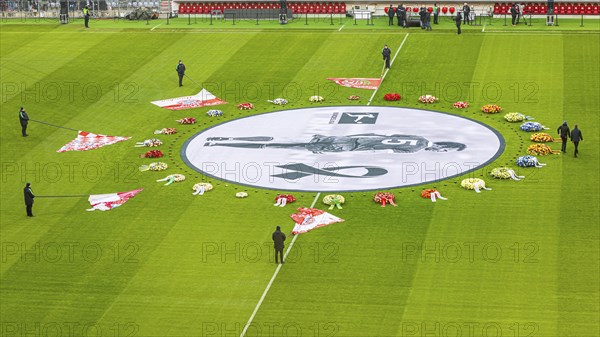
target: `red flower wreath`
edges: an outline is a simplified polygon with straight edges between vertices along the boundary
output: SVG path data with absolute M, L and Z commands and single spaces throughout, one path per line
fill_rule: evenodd
M 296 199 L 293 195 L 289 194 L 288 195 L 282 194 L 284 195 L 277 195 L 275 199 L 276 203 L 279 199 L 286 199 L 287 203 L 291 203 L 296 201 Z
M 385 207 L 387 203 L 388 203 L 394 206 L 398 206 L 394 203 L 395 197 L 396 196 L 392 193 L 386 192 L 379 192 L 374 195 L 373 200 L 375 202 L 379 203 L 384 207 Z
M 184 117 L 184 118 L 177 120 L 175 120 L 181 124 L 195 124 L 196 120 L 195 118 L 191 117 Z
M 384 95 L 384 100 L 389 101 L 398 101 L 402 98 L 401 97 L 399 94 L 395 93 L 388 93 Z
M 249 110 L 254 108 L 254 107 L 252 103 L 245 102 L 237 105 L 238 109 L 243 110 Z
M 469 105 L 469 103 L 467 102 L 462 101 L 458 101 L 454 103 L 453 102 L 453 107 L 459 109 L 467 108 Z
M 429 199 L 431 198 L 431 194 L 439 191 L 435 190 L 436 189 L 426 189 L 421 192 L 421 197 Z
M 158 158 L 163 157 L 163 152 L 159 150 L 151 150 L 139 156 L 142 158 Z

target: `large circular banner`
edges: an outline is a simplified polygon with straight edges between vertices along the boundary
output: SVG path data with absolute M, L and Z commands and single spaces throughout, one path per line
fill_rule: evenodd
M 485 124 L 463 117 L 445 113 L 418 109 L 370 106 L 335 106 L 286 110 L 256 115 L 229 121 L 202 131 L 187 140 L 181 150 L 182 159 L 193 169 L 213 178 L 243 185 L 279 190 L 302 191 L 354 191 L 386 189 L 430 183 L 466 173 L 488 164 L 501 154 L 504 148 L 504 140 L 499 133 Z

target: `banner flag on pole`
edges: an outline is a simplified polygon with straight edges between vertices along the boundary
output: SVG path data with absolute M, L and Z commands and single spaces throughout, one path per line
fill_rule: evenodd
M 294 221 L 296 223 L 292 232 L 293 235 L 305 233 L 314 229 L 338 222 L 343 222 L 344 220 L 340 218 L 321 210 L 312 208 L 298 208 L 298 212 L 290 216 Z
M 137 194 L 143 190 L 143 188 L 138 189 L 126 192 L 122 192 L 106 194 L 90 195 L 88 199 L 92 208 L 86 210 L 88 211 L 93 211 L 97 210 L 104 211 L 110 210 L 117 207 L 122 205 Z
M 166 109 L 173 110 L 182 110 L 201 107 L 218 105 L 227 103 L 212 94 L 205 89 L 203 89 L 197 94 L 192 96 L 188 96 L 168 99 L 150 102 L 153 104 Z
M 112 136 L 106 135 L 96 134 L 88 132 L 82 131 L 78 131 L 78 136 L 73 140 L 59 149 L 57 152 L 80 151 L 84 151 L 96 149 L 105 146 L 113 144 L 130 139 L 131 137 Z
M 381 83 L 381 78 L 326 78 L 332 81 L 339 85 L 352 88 L 365 89 L 374 90 L 378 88 Z

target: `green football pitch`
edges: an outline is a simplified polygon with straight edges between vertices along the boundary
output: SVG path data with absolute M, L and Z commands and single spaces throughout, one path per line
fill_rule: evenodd
M 376 19 L 373 26 L 340 17 L 298 19 L 283 27 L 272 21 L 224 21 L 182 17 L 167 21 L 135 22 L 94 20 L 86 31 L 80 19 L 64 26 L 48 20 L 5 20 L 0 23 L 1 52 L 1 192 L 0 336 L 239 336 L 249 321 L 245 336 L 499 336 L 584 337 L 600 335 L 599 186 L 600 20 L 562 20 L 559 27 L 546 27 L 538 19 L 533 26 L 504 27 L 502 17 L 457 34 L 449 18 L 431 32 L 386 27 L 386 19 Z M 282 96 L 291 102 L 284 108 L 310 107 L 309 96 L 324 95 L 324 105 L 366 105 L 373 91 L 334 86 L 326 77 L 380 77 L 382 48 L 387 43 L 397 56 L 370 105 L 425 108 L 416 98 L 433 93 L 441 99 L 429 108 L 467 117 L 494 127 L 506 140 L 506 150 L 491 164 L 467 175 L 420 186 L 393 189 L 398 207 L 382 208 L 372 201 L 373 192 L 343 192 L 346 203 L 331 213 L 346 220 L 296 237 L 282 268 L 273 263 L 271 234 L 277 224 L 288 234 L 294 225 L 289 216 L 298 207 L 326 208 L 317 192 L 293 192 L 298 201 L 285 207 L 272 207 L 277 191 L 249 187 L 207 178 L 187 168 L 179 154 L 184 141 L 201 130 L 237 118 L 282 109 L 266 101 Z M 566 154 L 538 157 L 548 166 L 521 170 L 525 180 L 496 180 L 488 173 L 496 166 L 516 167 L 515 158 L 526 154 L 530 135 L 502 118 L 506 112 L 520 112 L 549 127 L 552 137 L 563 120 L 579 125 L 584 135 L 579 158 L 573 158 L 573 144 L 569 142 Z M 229 103 L 221 106 L 224 117 L 206 117 L 207 107 L 173 112 L 150 104 L 154 100 L 196 94 L 200 88 L 186 77 L 180 89 L 174 69 L 178 59 L 184 59 L 189 77 Z M 25 217 L 22 190 L 27 181 L 37 196 L 86 195 L 145 189 L 123 206 L 107 212 L 90 212 L 86 197 L 36 198 L 33 218 Z M 138 158 L 146 149 L 133 147 L 133 142 L 153 137 L 153 130 L 175 126 L 180 133 L 161 137 L 167 172 L 139 172 L 138 167 L 154 160 Z M 131 137 L 128 141 L 90 151 L 59 153 L 55 152 L 77 134 L 64 128 Z M 24 105 L 31 118 L 65 128 L 29 122 L 28 138 L 21 137 L 17 110 Z M 459 187 L 465 177 L 483 178 L 492 190 L 478 194 Z M 433 203 L 420 197 L 421 189 L 435 187 L 450 200 Z M 187 181 L 166 187 L 154 181 L 174 172 L 186 173 Z M 191 196 L 193 182 L 211 181 L 215 188 L 201 197 Z M 484 115 L 479 107 L 492 102 L 505 108 L 501 114 Z M 384 102 L 383 95 L 394 91 L 402 95 L 400 102 Z M 195 125 L 178 125 L 174 120 L 190 116 L 199 120 Z M 256 105 L 254 110 L 239 111 L 235 104 L 248 101 Z M 469 101 L 467 110 L 452 109 L 453 101 Z M 249 198 L 237 199 L 235 195 L 246 190 Z M 359 101 L 347 101 L 348 95 L 361 95 Z

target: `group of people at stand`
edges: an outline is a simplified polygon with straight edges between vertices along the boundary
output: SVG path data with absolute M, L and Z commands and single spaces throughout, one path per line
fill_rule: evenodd
M 433 24 L 439 24 L 439 16 L 440 8 L 436 2 L 431 8 L 427 8 L 424 6 L 420 7 L 418 14 L 420 27 L 424 30 L 432 30 L 431 23 L 431 16 L 433 16 Z M 386 9 L 389 20 L 388 25 L 395 25 L 395 16 L 397 19 L 397 25 L 405 28 L 409 28 L 410 7 L 408 11 L 401 3 L 397 8 L 390 4 L 390 6 Z M 471 20 L 471 7 L 466 3 L 464 3 L 462 10 L 457 12 L 454 18 L 457 28 L 457 34 L 461 34 L 461 29 L 460 27 L 462 23 L 466 24 L 470 24 Z

